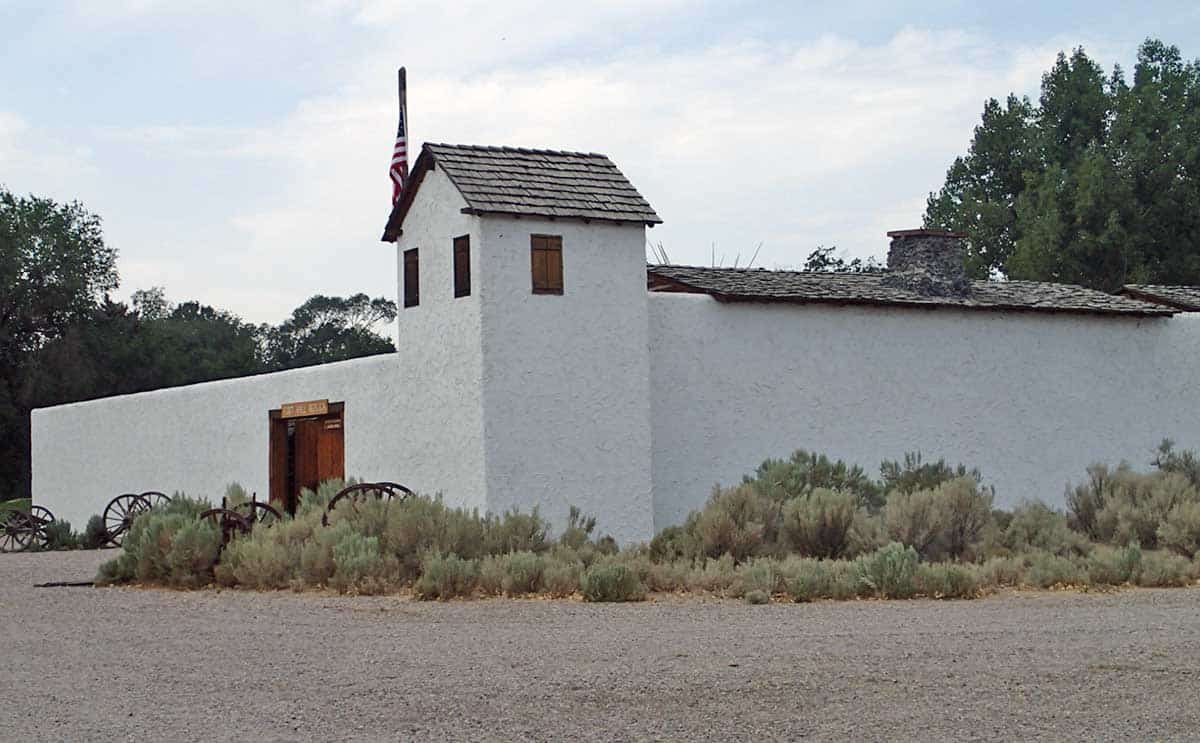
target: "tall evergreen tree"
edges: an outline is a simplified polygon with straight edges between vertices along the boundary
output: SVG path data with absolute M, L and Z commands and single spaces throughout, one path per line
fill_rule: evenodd
M 940 191 L 929 196 L 925 225 L 962 230 L 969 234 L 969 268 L 976 277 L 991 272 L 1021 279 L 1069 282 L 1112 291 L 1129 282 L 1200 284 L 1200 62 L 1185 62 L 1177 48 L 1150 39 L 1140 46 L 1132 84 L 1127 84 L 1119 67 L 1106 79 L 1101 68 L 1080 49 L 1061 55 L 1044 77 L 1037 107 L 1011 95 L 1005 108 L 989 100 L 967 155 L 955 160 Z

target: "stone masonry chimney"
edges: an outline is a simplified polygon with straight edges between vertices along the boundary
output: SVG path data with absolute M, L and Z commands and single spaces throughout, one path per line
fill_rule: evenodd
M 971 283 L 965 272 L 965 234 L 935 229 L 892 230 L 886 234 L 891 240 L 888 256 L 888 271 L 882 279 L 884 285 L 911 291 L 927 296 L 964 296 L 970 292 Z

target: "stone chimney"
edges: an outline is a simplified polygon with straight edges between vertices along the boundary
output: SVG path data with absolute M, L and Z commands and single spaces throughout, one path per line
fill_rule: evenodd
M 891 240 L 888 256 L 888 271 L 881 281 L 887 286 L 909 290 L 927 296 L 964 296 L 970 292 L 971 283 L 965 272 L 965 234 L 936 229 L 893 230 L 886 234 Z

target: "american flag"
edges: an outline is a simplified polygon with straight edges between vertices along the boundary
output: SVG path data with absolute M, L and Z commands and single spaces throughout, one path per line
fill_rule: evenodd
M 400 198 L 407 180 L 409 171 L 408 162 L 406 122 L 406 71 L 402 67 L 399 71 L 399 124 L 389 170 L 389 175 L 392 182 L 392 203 L 396 203 Z

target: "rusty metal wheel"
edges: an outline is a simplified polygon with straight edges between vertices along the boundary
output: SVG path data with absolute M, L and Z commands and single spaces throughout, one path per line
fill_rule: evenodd
M 405 487 L 390 483 L 359 483 L 342 489 L 330 500 L 322 517 L 322 526 L 328 526 L 329 516 L 338 505 L 343 502 L 350 502 L 353 509 L 357 510 L 357 502 L 364 499 L 375 498 L 387 501 L 402 500 L 412 495 L 412 491 Z
M 214 508 L 202 512 L 199 517 L 203 521 L 208 521 L 221 531 L 222 539 L 222 546 L 226 545 L 236 534 L 248 534 L 252 529 L 255 522 L 250 516 L 232 509 L 222 508 Z
M 118 547 L 122 545 L 123 539 L 137 516 L 151 509 L 151 505 L 148 499 L 139 494 L 127 493 L 113 498 L 106 507 L 102 515 L 106 533 L 107 541 Z
M 34 544 L 38 529 L 33 517 L 27 511 L 13 510 L 0 512 L 0 552 L 21 552 L 27 550 Z

